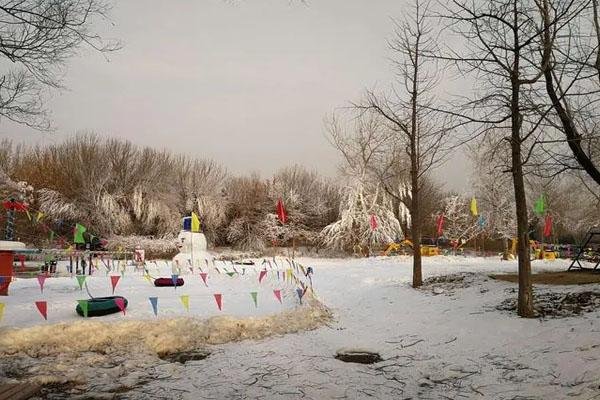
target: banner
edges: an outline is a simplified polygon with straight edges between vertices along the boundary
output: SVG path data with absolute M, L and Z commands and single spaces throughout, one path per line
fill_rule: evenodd
M 281 198 L 279 198 L 277 202 L 276 210 L 277 212 L 277 216 L 281 223 L 284 224 L 287 222 L 288 216 L 284 206 Z
M 87 276 L 85 275 L 77 275 L 76 278 L 80 288 L 81 291 Z
M 438 236 L 442 236 L 443 232 L 444 216 L 443 212 L 442 214 L 438 216 L 436 223 L 436 231 Z
M 201 274 L 200 272 L 200 277 L 201 277 L 206 287 L 207 286 L 208 288 L 207 282 L 207 278 L 208 274 L 203 272 Z
M 157 316 L 158 308 L 158 297 L 149 297 L 149 300 L 153 309 L 154 315 Z
M 74 238 L 73 242 L 77 244 L 84 244 L 85 242 L 83 235 L 86 231 L 86 227 L 78 223 L 77 223 L 75 227 L 74 234 Z
M 45 301 L 36 301 L 35 304 L 38 310 L 45 320 L 47 320 L 47 302 Z
M 87 299 L 85 300 L 77 300 L 80 307 L 83 313 L 83 315 L 86 319 L 88 316 L 89 304 Z
M 551 216 L 549 215 L 547 215 L 545 219 L 545 223 L 544 227 L 543 236 L 547 238 L 551 236 L 552 234 L 552 227 L 553 221 Z
M 37 275 L 37 279 L 40 287 L 41 293 L 43 293 L 43 291 L 46 278 L 47 280 L 47 275 L 45 275 L 39 274 L 41 275 Z
M 115 289 L 121 277 L 120 275 L 114 275 L 110 276 L 112 288 L 112 293 L 114 296 Z
M 543 215 L 546 209 L 545 195 L 544 197 L 543 193 L 536 201 L 534 207 L 534 212 L 539 216 Z
M 200 232 L 200 221 L 198 215 L 193 212 L 192 211 L 191 218 L 191 232 Z
M 267 273 L 267 271 L 265 270 L 261 270 L 259 274 L 259 277 L 258 280 L 260 284 L 266 275 Z
M 282 290 L 276 289 L 274 290 L 273 291 L 273 292 L 275 296 L 280 303 L 281 304 L 282 304 L 281 291 Z
M 475 198 L 476 197 L 472 197 L 470 204 L 470 211 L 473 216 L 478 216 L 477 202 Z
M 214 294 L 214 297 L 218 307 L 221 312 L 222 309 L 222 294 Z
M 251 292 L 250 294 L 254 303 L 256 308 L 257 308 L 257 292 Z
M 183 305 L 187 312 L 189 312 L 189 295 L 182 295 L 181 294 L 180 299 Z

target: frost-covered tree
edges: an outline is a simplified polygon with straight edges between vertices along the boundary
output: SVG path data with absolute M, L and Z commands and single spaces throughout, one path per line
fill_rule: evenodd
M 370 187 L 359 180 L 354 180 L 354 182 L 343 190 L 343 197 L 340 209 L 340 218 L 335 222 L 325 227 L 321 233 L 325 246 L 346 250 L 350 250 L 357 246 L 369 249 L 375 246 L 388 244 L 402 237 L 402 230 L 399 222 L 392 210 L 392 204 L 388 195 L 377 187 Z M 374 215 L 377 225 L 374 230 L 370 221 Z M 406 209 L 404 215 L 408 217 L 408 213 Z
M 483 232 L 482 228 L 475 217 L 471 214 L 469 206 L 470 200 L 463 195 L 451 195 L 444 200 L 444 206 L 443 210 L 444 220 L 443 236 L 460 244 L 467 242 Z

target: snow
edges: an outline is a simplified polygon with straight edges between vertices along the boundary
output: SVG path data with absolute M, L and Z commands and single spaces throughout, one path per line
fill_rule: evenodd
M 128 353 L 126 357 L 82 352 L 79 360 L 58 355 L 43 369 L 44 360 L 20 359 L 21 367 L 37 374 L 59 371 L 58 376 L 80 375 L 80 392 L 92 397 L 94 393 L 119 392 L 119 398 L 143 399 L 258 398 L 280 399 L 297 398 L 376 398 L 381 399 L 412 398 L 424 399 L 457 398 L 505 399 L 524 398 L 547 399 L 579 398 L 588 399 L 600 396 L 600 311 L 559 319 L 523 319 L 495 308 L 504 300 L 516 296 L 516 284 L 488 279 L 487 273 L 516 272 L 517 262 L 488 258 L 438 256 L 424 259 L 424 278 L 466 272 L 466 285 L 445 285 L 442 294 L 434 294 L 435 283 L 418 290 L 410 288 L 411 258 L 401 257 L 354 259 L 299 259 L 300 264 L 314 267 L 313 283 L 317 297 L 332 310 L 335 320 L 319 328 L 305 332 L 210 346 L 211 356 L 204 360 L 180 364 L 166 362 L 146 353 Z M 140 303 L 153 289 L 143 286 L 143 277 L 127 274 L 120 290 L 131 289 L 132 306 L 127 316 L 113 316 L 114 320 L 152 317 L 151 308 Z M 366 348 L 379 352 L 385 361 L 370 365 L 344 363 L 333 358 L 339 348 Z M 21 317 L 8 311 L 20 301 L 27 302 L 38 297 L 35 280 L 20 280 L 10 299 L 4 323 Z M 277 305 L 269 304 L 268 293 L 256 311 L 246 307 L 252 303 L 234 300 L 234 292 L 228 292 L 230 299 L 225 295 L 225 310 L 241 316 L 278 310 Z M 48 296 L 67 299 L 80 294 L 74 278 L 48 280 Z M 164 316 L 182 315 L 183 311 L 172 288 L 158 294 L 165 297 Z M 536 286 L 536 292 L 598 290 L 598 284 L 581 286 Z M 564 259 L 551 262 L 533 261 L 533 271 L 565 270 L 568 264 Z M 217 314 L 214 304 L 198 302 L 193 312 L 200 316 Z M 35 309 L 15 325 L 43 324 Z M 107 277 L 97 276 L 90 290 L 107 291 Z M 225 276 L 214 278 L 223 291 L 239 280 Z M 189 286 L 190 294 L 204 290 L 198 277 L 189 278 L 199 286 Z M 51 307 L 49 312 L 55 320 L 72 318 Z M 283 307 L 293 310 L 295 299 L 288 297 Z

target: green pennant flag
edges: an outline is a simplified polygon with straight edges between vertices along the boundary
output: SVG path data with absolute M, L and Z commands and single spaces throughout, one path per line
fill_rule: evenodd
M 89 305 L 88 300 L 78 300 L 78 303 L 83 313 L 83 315 L 86 319 L 88 317 L 88 313 Z
M 231 277 L 236 273 L 234 272 L 227 272 L 227 275 Z
M 85 275 L 77 275 L 76 278 L 80 288 L 81 291 L 87 276 Z
M 86 227 L 78 223 L 77 223 L 75 227 L 74 236 L 74 243 L 79 244 L 85 244 L 85 240 L 83 236 L 83 234 L 87 231 Z
M 257 292 L 250 292 L 250 294 L 252 298 L 256 308 L 257 306 Z
M 540 216 L 544 214 L 546 208 L 545 199 L 544 195 L 542 193 L 535 203 L 534 210 L 537 215 Z

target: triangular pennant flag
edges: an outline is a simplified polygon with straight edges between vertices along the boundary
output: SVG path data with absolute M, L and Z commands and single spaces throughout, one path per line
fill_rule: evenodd
M 76 278 L 80 288 L 81 291 L 87 276 L 85 275 L 77 275 Z
M 83 315 L 86 319 L 88 316 L 89 304 L 87 299 L 85 300 L 77 300 L 80 307 L 83 313 Z
M 173 274 L 171 277 L 172 279 L 173 285 L 176 290 L 177 287 L 178 276 L 177 274 Z
M 124 298 L 120 297 L 116 297 L 114 300 L 115 304 L 119 309 L 119 310 L 123 312 L 124 316 L 125 315 L 125 311 L 126 305 L 125 307 L 125 302 Z
M 4 303 L 0 303 L 0 323 L 2 320 L 4 315 L 5 305 Z
M 297 287 L 296 292 L 299 298 L 300 304 L 302 304 L 302 298 L 304 294 L 304 290 L 302 288 L 298 288 Z
M 222 294 L 214 294 L 214 297 L 216 302 L 219 309 L 220 310 L 222 310 Z
M 259 274 L 259 279 L 258 277 L 259 283 L 261 283 L 265 276 L 266 276 L 267 272 L 266 270 L 261 270 Z
M 77 244 L 84 244 L 85 242 L 83 235 L 86 232 L 87 228 L 81 224 L 77 223 L 74 230 L 74 238 L 73 242 Z
M 189 312 L 189 295 L 182 295 L 181 294 L 180 299 L 185 309 Z
M 149 297 L 149 300 L 151 304 L 153 311 L 155 315 L 156 316 L 157 316 L 158 308 L 158 297 Z
M 45 275 L 39 274 L 41 275 L 37 275 L 37 279 L 40 287 L 41 292 L 43 293 L 44 286 L 47 275 Z
M 201 274 L 200 272 L 200 277 L 201 277 L 206 287 L 207 285 L 208 287 L 207 282 L 207 278 L 208 274 L 203 272 Z
M 257 292 L 250 292 L 250 294 L 252 298 L 256 308 L 257 306 Z
M 227 274 L 230 278 L 231 277 L 236 274 L 235 273 L 235 272 L 227 272 Z
M 47 302 L 45 301 L 36 301 L 35 304 L 38 310 L 45 320 L 47 320 Z
M 280 289 L 276 289 L 274 290 L 273 291 L 273 292 L 275 296 L 280 303 L 282 303 L 281 292 L 281 290 Z
M 112 287 L 112 291 L 113 295 L 115 291 L 115 288 L 117 285 L 121 277 L 122 276 L 116 275 L 111 275 L 110 278 Z
M 287 279 L 290 280 L 291 280 L 293 275 L 293 271 L 290 267 L 290 269 L 287 269 Z
M 151 276 L 148 274 L 144 274 L 144 278 L 150 283 L 152 284 L 153 282 Z
M 476 197 L 472 197 L 470 204 L 470 211 L 473 216 L 478 216 L 477 202 L 475 198 Z

